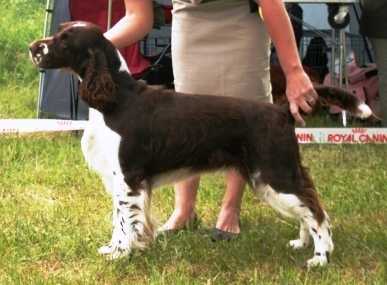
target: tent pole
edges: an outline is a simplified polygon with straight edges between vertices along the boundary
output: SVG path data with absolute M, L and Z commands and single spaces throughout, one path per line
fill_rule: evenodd
M 111 27 L 112 10 L 112 0 L 108 0 L 108 8 L 107 23 L 107 29 L 108 31 Z
M 46 2 L 44 26 L 43 31 L 43 36 L 46 37 L 48 36 L 51 30 L 52 18 L 53 9 L 52 0 L 47 0 Z M 40 118 L 41 114 L 40 112 L 41 108 L 41 102 L 43 97 L 42 92 L 43 92 L 41 87 L 43 84 L 43 72 L 41 71 L 39 75 L 39 95 L 36 112 L 37 118 Z
M 49 29 L 51 29 L 51 21 L 50 19 L 49 21 L 50 15 L 50 13 L 52 18 L 53 9 L 52 4 L 51 6 L 52 2 L 51 0 L 47 0 L 46 3 L 46 11 L 44 24 L 44 28 L 43 33 L 44 37 L 47 37 L 49 34 Z

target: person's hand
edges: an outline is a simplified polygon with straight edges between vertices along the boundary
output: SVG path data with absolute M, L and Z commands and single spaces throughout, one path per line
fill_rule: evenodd
M 306 113 L 310 113 L 318 98 L 318 96 L 315 90 L 311 81 L 308 76 L 303 70 L 299 70 L 301 71 L 293 72 L 287 76 L 286 95 L 288 99 L 289 103 L 290 111 L 296 121 L 303 126 L 305 126 L 305 122 L 300 114 L 300 110 Z

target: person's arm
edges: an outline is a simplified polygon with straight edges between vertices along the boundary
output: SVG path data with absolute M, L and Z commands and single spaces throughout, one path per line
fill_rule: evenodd
M 125 0 L 125 4 L 126 12 L 124 17 L 119 21 L 110 29 L 105 33 L 105 37 L 111 41 L 118 48 L 126 47 L 140 40 L 152 29 L 153 23 L 153 5 L 151 0 Z
M 305 112 L 311 112 L 311 107 L 316 103 L 317 95 L 309 78 L 303 69 L 296 46 L 294 34 L 289 17 L 283 4 L 282 0 L 257 0 L 257 3 L 260 5 L 265 24 L 269 34 L 276 48 L 280 63 L 285 75 L 287 84 L 286 93 L 290 106 L 290 110 L 296 121 L 304 125 L 305 123 L 299 112 L 300 107 Z

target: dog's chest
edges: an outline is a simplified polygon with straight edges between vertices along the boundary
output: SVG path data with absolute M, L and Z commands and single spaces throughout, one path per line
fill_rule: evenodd
M 101 174 L 102 173 L 106 174 L 119 168 L 118 153 L 121 137 L 105 125 L 102 114 L 95 110 L 90 109 L 90 119 L 88 127 L 86 128 L 82 137 L 81 145 L 83 154 L 89 166 Z

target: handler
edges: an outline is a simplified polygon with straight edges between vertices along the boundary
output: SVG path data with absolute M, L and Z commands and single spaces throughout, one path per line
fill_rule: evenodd
M 290 104 L 290 110 L 297 122 L 304 124 L 300 111 L 309 112 L 317 99 L 317 95 L 309 78 L 303 70 L 296 46 L 293 30 L 282 0 L 263 0 L 259 1 L 264 21 L 258 16 L 252 1 L 246 0 L 172 0 L 173 8 L 172 31 L 172 56 L 175 88 L 177 92 L 192 94 L 201 94 L 231 96 L 272 102 L 270 78 L 270 37 L 274 44 L 287 82 L 286 94 Z M 152 28 L 152 0 L 125 0 L 126 16 L 105 34 L 117 47 L 126 46 L 142 38 Z M 237 171 L 230 170 L 226 175 L 227 186 L 220 213 L 212 234 L 212 240 L 228 240 L 237 236 L 240 232 L 239 217 L 244 186 L 245 182 Z M 175 210 L 160 230 L 164 231 L 183 229 L 195 216 L 195 203 L 200 177 L 194 177 L 175 185 Z

